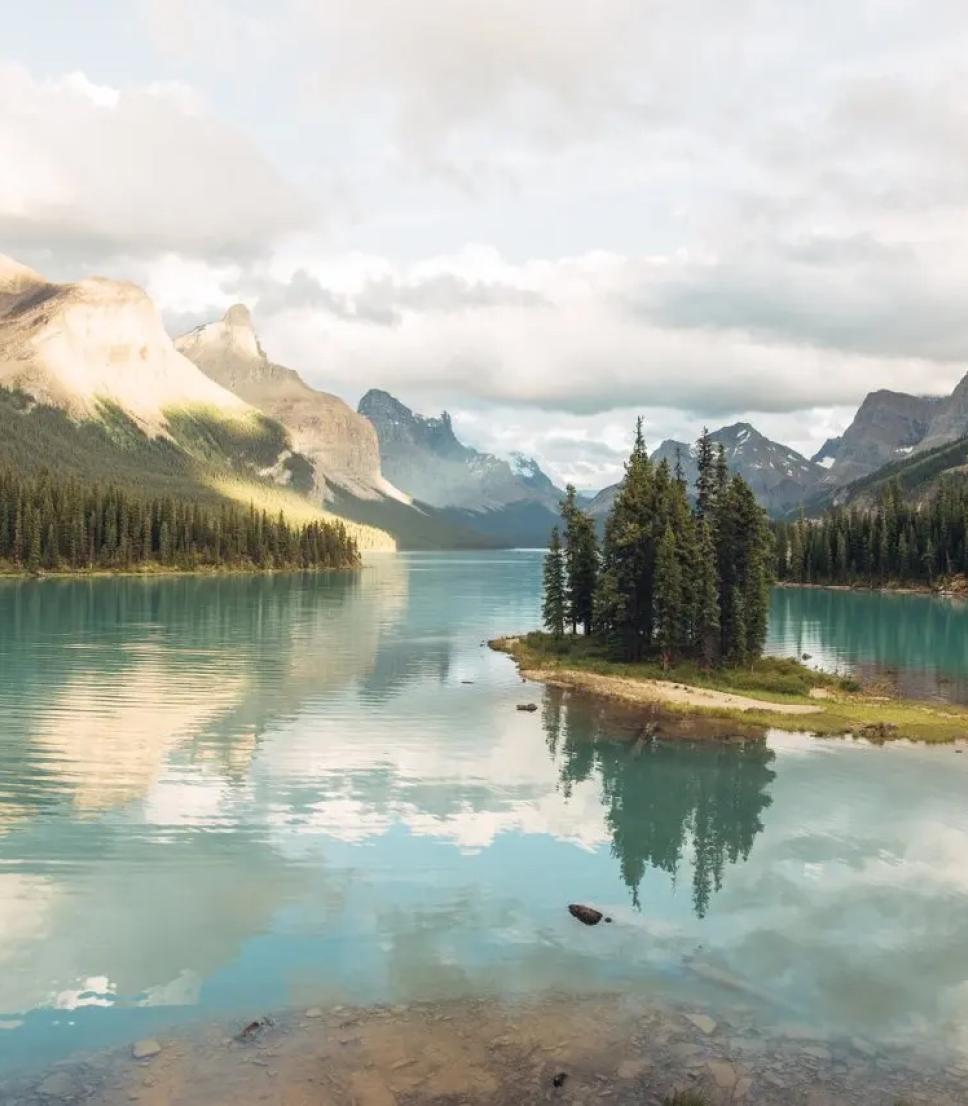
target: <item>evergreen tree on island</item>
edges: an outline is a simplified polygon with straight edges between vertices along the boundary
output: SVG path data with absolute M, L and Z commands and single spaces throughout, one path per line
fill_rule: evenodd
M 593 629 L 595 593 L 598 581 L 599 561 L 598 543 L 593 519 L 578 507 L 576 489 L 569 483 L 566 487 L 566 496 L 560 505 L 565 525 L 564 546 L 564 557 L 566 577 L 566 617 L 574 634 L 580 626 L 586 635 L 590 635 Z
M 560 540 L 560 534 L 557 526 L 552 529 L 549 551 L 545 559 L 543 574 L 543 600 L 542 615 L 545 629 L 557 639 L 563 638 L 565 629 L 566 599 L 564 561 Z
M 705 429 L 695 449 L 698 474 L 694 506 L 690 504 L 680 463 L 672 472 L 665 460 L 656 466 L 649 458 L 640 418 L 625 473 L 604 526 L 604 539 L 600 556 L 590 518 L 578 508 L 575 490 L 570 485 L 561 507 L 565 525 L 566 624 L 598 639 L 614 657 L 632 662 L 654 657 L 667 667 L 681 660 L 695 660 L 705 666 L 751 664 L 763 651 L 774 562 L 773 539 L 767 518 L 746 482 L 739 475 L 730 475 L 722 446 L 716 452 Z M 545 619 L 556 608 L 555 585 L 550 567 L 545 565 Z

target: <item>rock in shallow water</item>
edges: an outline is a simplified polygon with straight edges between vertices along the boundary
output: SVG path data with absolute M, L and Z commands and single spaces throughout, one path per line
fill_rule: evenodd
M 714 1032 L 717 1025 L 716 1021 L 707 1015 L 703 1014 L 685 1014 L 687 1020 L 703 1033 L 708 1035 Z
M 41 1095 L 52 1098 L 65 1099 L 73 1098 L 79 1089 L 70 1075 L 65 1072 L 55 1072 L 43 1080 L 36 1089 Z
M 571 915 L 586 925 L 593 926 L 598 924 L 603 919 L 603 914 L 599 911 L 586 905 L 580 904 L 569 904 L 568 909 Z
M 161 1052 L 161 1046 L 155 1039 L 144 1039 L 135 1043 L 132 1047 L 132 1054 L 135 1059 L 139 1060 L 151 1058 Z

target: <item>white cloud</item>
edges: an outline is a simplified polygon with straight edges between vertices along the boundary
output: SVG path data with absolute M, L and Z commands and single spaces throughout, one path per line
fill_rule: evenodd
M 280 235 L 306 223 L 307 205 L 245 137 L 219 121 L 187 86 L 162 82 L 124 90 L 94 84 L 80 71 L 54 81 L 38 81 L 21 65 L 0 65 L 0 235 L 8 251 L 49 252 L 57 265 L 67 255 L 95 261 L 110 255 L 154 255 L 169 249 L 188 256 L 250 255 L 263 250 Z
M 766 280 L 759 300 L 729 286 L 728 270 L 662 259 L 594 254 L 557 260 L 483 265 L 477 277 L 469 277 L 466 255 L 434 259 L 432 282 L 383 258 L 374 260 L 374 269 L 393 273 L 377 286 L 341 280 L 330 257 L 327 280 L 312 278 L 316 298 L 289 307 L 277 287 L 257 315 L 272 356 L 345 393 L 362 381 L 419 397 L 458 397 L 458 405 L 474 402 L 546 409 L 589 415 L 620 408 L 674 408 L 709 420 L 745 412 L 775 413 L 855 403 L 872 384 L 943 392 L 957 380 L 958 331 L 948 326 L 943 358 L 922 303 L 923 322 L 891 318 L 894 282 L 882 298 L 859 278 L 856 283 L 857 308 L 850 320 L 838 303 L 849 292 L 834 266 L 815 265 L 789 302 Z M 862 333 L 863 319 L 880 321 L 896 335 L 890 355 L 876 327 Z M 933 300 L 937 313 L 947 313 L 956 293 L 954 280 Z M 445 311 L 425 293 L 434 288 L 448 291 Z M 382 291 L 382 309 L 378 316 L 369 307 L 374 286 Z M 855 329 L 850 341 L 833 339 L 850 321 Z M 707 296 L 715 300 L 705 312 L 692 305 Z M 491 270 L 501 271 L 501 285 L 489 283 Z M 704 291 L 711 279 L 721 291 Z M 968 331 L 965 327 L 963 349 L 968 357 Z
M 968 270 L 967 19 L 955 0 L 896 0 L 874 8 L 824 0 L 809 5 L 615 0 L 360 0 L 282 0 L 270 9 L 253 0 L 140 0 L 143 28 L 158 60 L 140 88 L 112 87 L 94 64 L 95 44 L 78 42 L 78 74 L 43 82 L 14 67 L 0 70 L 0 231 L 9 252 L 50 250 L 52 258 L 116 255 L 116 274 L 146 281 L 174 327 L 192 325 L 236 299 L 253 301 L 269 353 L 354 402 L 368 386 L 384 386 L 420 410 L 455 409 L 486 446 L 513 437 L 586 486 L 614 468 L 602 449 L 638 410 L 657 420 L 652 437 L 689 437 L 701 426 L 745 418 L 809 453 L 873 387 L 942 393 L 968 364 Z M 283 180 L 261 150 L 285 167 Z

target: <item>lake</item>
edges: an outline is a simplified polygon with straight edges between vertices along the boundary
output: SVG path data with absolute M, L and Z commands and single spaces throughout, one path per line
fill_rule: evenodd
M 373 556 L 360 573 L 310 576 L 25 581 L 0 583 L 0 1066 L 46 1065 L 75 1051 L 119 1044 L 189 1022 L 302 1007 L 535 995 L 553 991 L 654 995 L 724 1013 L 740 999 L 764 1024 L 859 1036 L 883 1048 L 929 1050 L 968 1064 L 968 759 L 950 747 L 887 746 L 773 733 L 763 742 L 663 742 L 635 751 L 628 720 L 586 700 L 521 682 L 509 660 L 482 646 L 488 637 L 537 625 L 541 554 L 524 551 Z M 770 648 L 962 699 L 968 685 L 965 608 L 941 599 L 784 589 L 774 593 Z M 571 901 L 592 902 L 615 919 L 609 927 L 583 928 L 565 910 Z M 540 704 L 532 715 L 514 709 L 523 700 Z

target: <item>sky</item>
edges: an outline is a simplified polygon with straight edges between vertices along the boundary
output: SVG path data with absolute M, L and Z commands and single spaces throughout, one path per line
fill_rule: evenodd
M 459 436 L 481 449 L 532 453 L 555 478 L 592 490 L 618 478 L 638 413 L 653 444 L 741 420 L 809 455 L 845 426 L 866 392 L 881 387 L 930 394 L 948 393 L 968 368 L 968 13 L 959 0 L 493 0 L 87 0 L 33 0 L 4 11 L 0 51 L 0 249 L 59 281 L 96 273 L 138 281 L 153 295 L 173 335 L 247 302 L 268 355 L 354 405 L 369 387 L 384 387 L 419 412 L 451 411 Z

